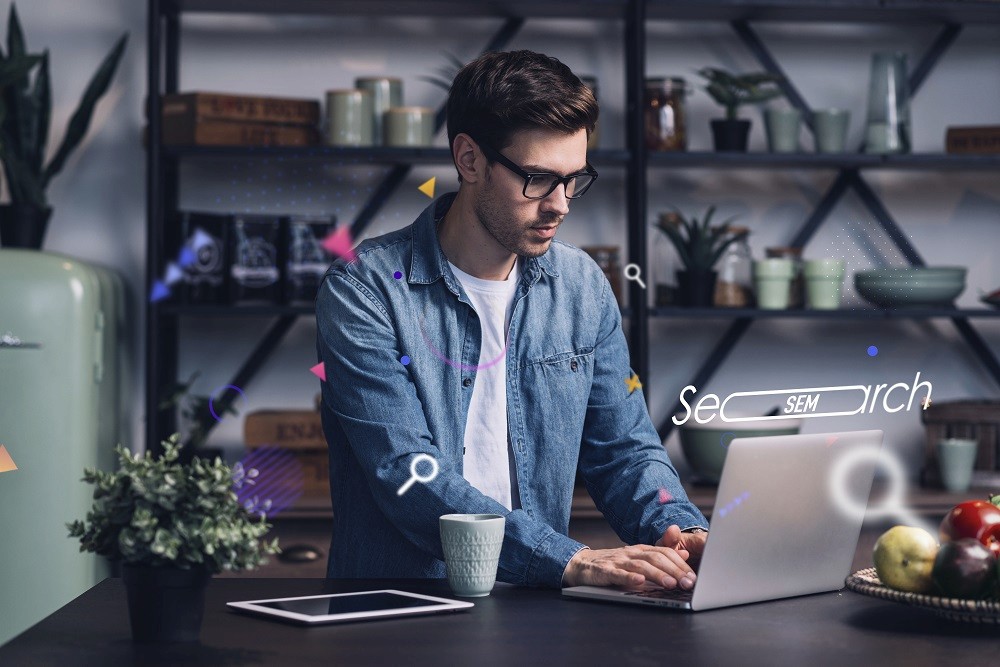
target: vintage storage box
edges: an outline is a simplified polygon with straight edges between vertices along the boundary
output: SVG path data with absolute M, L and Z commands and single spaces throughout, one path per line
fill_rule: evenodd
M 330 500 L 328 450 L 322 427 L 320 413 L 312 410 L 262 410 L 249 413 L 244 421 L 244 439 L 248 452 L 263 447 L 280 447 L 294 453 L 303 468 L 304 478 L 303 501 Z

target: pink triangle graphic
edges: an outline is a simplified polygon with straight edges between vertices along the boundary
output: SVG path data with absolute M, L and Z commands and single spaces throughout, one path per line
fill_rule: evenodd
M 659 491 L 659 503 L 664 504 L 668 502 L 671 498 L 671 496 L 665 488 L 661 488 Z
M 326 374 L 324 362 L 321 362 L 310 368 L 310 371 L 322 381 L 326 382 Z
M 342 225 L 336 230 L 324 239 L 322 246 L 330 253 L 338 257 L 342 257 L 349 262 L 353 262 L 357 258 L 352 248 L 353 244 L 350 235 L 350 228 L 346 225 Z
M 838 440 L 838 436 L 828 436 L 826 439 L 826 444 L 828 447 Z

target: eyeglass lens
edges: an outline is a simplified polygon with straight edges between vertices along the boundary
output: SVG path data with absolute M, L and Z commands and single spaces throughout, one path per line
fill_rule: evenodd
M 564 180 L 556 175 L 545 174 L 543 175 L 533 175 L 526 180 L 524 195 L 531 198 L 545 198 Z M 588 173 L 582 173 L 569 180 L 566 184 L 566 197 L 571 199 L 581 197 L 594 181 L 593 175 Z

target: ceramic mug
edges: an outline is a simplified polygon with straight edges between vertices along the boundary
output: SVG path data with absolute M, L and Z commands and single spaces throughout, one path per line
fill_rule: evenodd
M 354 89 L 326 91 L 326 142 L 333 146 L 373 146 L 372 99 L 370 92 Z
M 402 82 L 399 78 L 383 77 L 360 77 L 355 79 L 355 85 L 357 89 L 368 91 L 372 97 L 372 106 L 371 111 L 373 131 L 374 145 L 379 145 L 383 144 L 384 128 L 384 115 L 390 108 L 402 106 L 403 101 Z
M 762 260 L 755 261 L 753 265 L 757 302 L 759 308 L 781 310 L 789 307 L 790 286 L 796 269 L 792 260 L 784 258 L 770 258 Z
M 455 596 L 468 597 L 484 597 L 489 595 L 495 582 L 505 529 L 505 517 L 493 514 L 449 514 L 439 517 L 439 528 L 449 584 Z
M 776 153 L 787 153 L 798 152 L 799 148 L 798 142 L 801 126 L 801 112 L 797 109 L 775 109 L 769 108 L 764 111 L 765 119 L 765 126 L 769 150 Z
M 850 112 L 842 109 L 825 109 L 815 111 L 813 115 L 816 146 L 817 152 L 824 153 L 839 153 L 846 151 L 846 139 L 850 116 Z
M 833 310 L 839 308 L 842 288 L 845 272 L 845 263 L 843 259 L 829 258 L 805 261 L 803 267 L 803 273 L 806 285 L 806 293 L 808 306 L 813 309 Z
M 391 108 L 384 115 L 384 145 L 402 147 L 424 147 L 432 145 L 435 113 L 431 108 L 411 106 Z
M 970 488 L 978 446 L 978 441 L 973 439 L 957 438 L 948 438 L 938 442 L 937 449 L 939 464 L 943 485 L 950 493 L 963 493 Z

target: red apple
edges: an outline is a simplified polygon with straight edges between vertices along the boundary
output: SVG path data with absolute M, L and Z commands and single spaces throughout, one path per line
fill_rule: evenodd
M 961 503 L 953 508 L 943 520 L 939 530 L 941 543 L 967 538 L 975 539 L 988 548 L 995 557 L 1000 556 L 1000 508 L 987 501 L 974 500 Z

